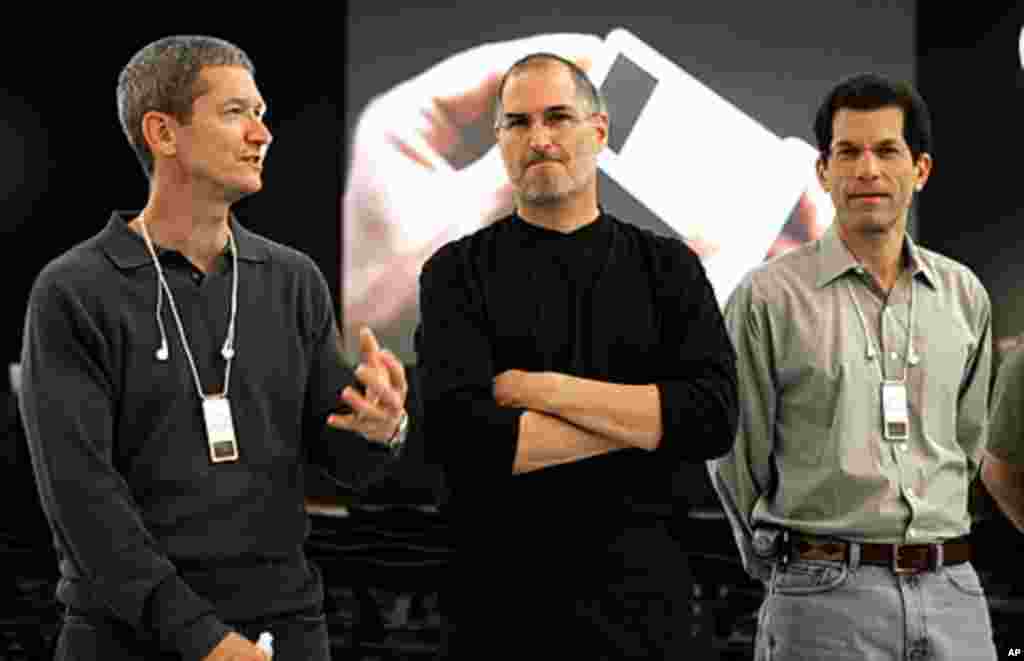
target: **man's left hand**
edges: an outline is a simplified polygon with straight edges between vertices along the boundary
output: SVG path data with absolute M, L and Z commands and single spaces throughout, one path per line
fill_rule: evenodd
M 363 327 L 360 334 L 360 346 L 363 359 L 354 374 L 364 387 L 364 394 L 351 386 L 344 388 L 339 400 L 352 409 L 352 413 L 346 415 L 334 414 L 328 416 L 327 423 L 332 427 L 358 433 L 373 441 L 387 443 L 394 435 L 405 412 L 405 404 L 408 388 L 404 367 L 401 362 L 392 352 L 381 348 L 371 330 Z

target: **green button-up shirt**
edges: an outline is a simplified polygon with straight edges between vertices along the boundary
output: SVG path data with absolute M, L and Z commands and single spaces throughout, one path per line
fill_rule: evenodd
M 987 409 L 991 363 L 990 299 L 979 279 L 965 266 L 916 245 L 906 236 L 903 273 L 888 296 L 845 247 L 833 225 L 825 236 L 753 269 L 726 301 L 725 319 L 739 359 L 740 426 L 732 453 L 708 464 L 713 483 L 725 507 L 748 573 L 765 579 L 768 566 L 755 560 L 751 550 L 752 527 L 761 521 L 801 532 L 861 542 L 894 543 L 927 543 L 967 534 L 971 524 L 967 508 L 969 483 L 976 474 L 987 433 Z M 883 436 L 881 393 L 882 371 L 887 379 L 907 379 L 910 437 L 904 441 L 890 441 Z M 908 327 L 913 335 L 913 351 L 908 351 Z M 909 312 L 913 286 L 913 321 Z M 915 352 L 917 364 L 907 364 Z

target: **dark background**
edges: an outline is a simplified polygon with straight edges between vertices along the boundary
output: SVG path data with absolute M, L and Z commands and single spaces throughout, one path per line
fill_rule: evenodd
M 932 110 L 935 136 L 935 164 L 930 183 L 920 199 L 920 238 L 925 245 L 966 263 L 978 273 L 992 297 L 994 335 L 1000 339 L 1024 333 L 1024 252 L 1024 201 L 1021 184 L 1021 162 L 1024 155 L 1024 77 L 1019 54 L 1019 38 L 1024 19 L 1024 7 L 1018 3 L 974 3 L 969 10 L 940 3 L 922 3 L 917 18 L 916 83 Z

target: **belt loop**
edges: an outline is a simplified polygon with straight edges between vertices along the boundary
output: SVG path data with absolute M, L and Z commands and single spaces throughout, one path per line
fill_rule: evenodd
M 933 571 L 937 571 L 944 566 L 944 544 L 940 542 L 932 545 L 934 556 L 934 566 Z
M 847 564 L 850 570 L 855 570 L 860 566 L 861 558 L 861 544 L 856 542 L 847 542 Z

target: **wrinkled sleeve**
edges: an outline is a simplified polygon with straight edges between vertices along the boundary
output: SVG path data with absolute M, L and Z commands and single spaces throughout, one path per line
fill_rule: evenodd
M 327 418 L 331 413 L 341 410 L 339 396 L 347 385 L 362 388 L 345 356 L 343 341 L 335 314 L 333 300 L 327 283 L 318 267 L 310 260 L 305 263 L 307 270 L 307 283 L 304 289 L 301 314 L 309 348 L 310 363 L 306 391 L 302 437 L 305 442 L 305 456 L 308 463 L 320 471 L 321 475 L 345 488 L 362 492 L 378 480 L 386 478 L 396 466 L 396 460 L 380 446 L 355 432 L 333 428 L 326 424 Z
M 338 399 L 342 390 L 346 387 L 357 383 L 353 370 L 347 363 L 343 349 L 343 343 L 334 310 L 333 300 L 327 283 L 319 269 L 311 261 L 308 265 L 310 272 L 307 297 L 304 313 L 311 338 L 311 362 L 309 374 L 309 384 L 306 394 L 306 438 L 317 437 L 323 430 L 328 415 L 338 408 Z
M 695 254 L 683 242 L 665 242 L 662 247 L 660 273 L 662 288 L 659 300 L 664 318 L 662 332 L 663 358 L 660 375 L 656 382 L 660 395 L 663 436 L 657 451 L 671 461 L 701 462 L 724 454 L 731 448 L 735 435 L 738 414 L 736 356 L 725 326 L 720 306 L 702 264 Z
M 1017 348 L 1004 359 L 999 368 L 992 398 L 992 415 L 987 449 L 993 455 L 1004 461 L 1015 464 L 1024 464 L 1024 348 Z
M 482 289 L 474 279 L 471 261 L 461 244 L 449 244 L 437 252 L 423 267 L 420 278 L 420 323 L 416 335 L 416 348 L 421 390 L 423 394 L 424 431 L 428 458 L 442 467 L 452 499 L 480 497 L 511 476 L 518 443 L 519 419 L 525 409 L 499 407 L 493 397 L 492 383 L 495 375 L 491 338 L 487 330 Z
M 155 632 L 164 647 L 180 651 L 187 658 L 203 658 L 230 630 L 217 619 L 213 607 L 185 584 L 146 528 L 124 478 L 113 465 L 114 421 L 116 406 L 115 377 L 110 374 L 113 351 L 86 307 L 44 271 L 33 288 L 28 305 L 22 353 L 23 387 L 20 406 L 41 501 L 59 546 L 62 564 L 87 583 L 112 616 L 135 628 Z
M 967 459 L 968 480 L 972 480 L 978 476 L 981 462 L 981 455 L 987 444 L 989 429 L 989 399 L 991 384 L 992 345 L 991 330 L 991 306 L 988 294 L 979 281 L 975 280 L 975 292 L 972 298 L 977 305 L 974 331 L 978 339 L 973 353 L 969 358 L 959 392 L 957 423 L 957 439 L 963 450 Z
M 752 547 L 753 513 L 758 499 L 772 487 L 771 461 L 774 439 L 774 424 L 776 412 L 776 391 L 770 357 L 770 338 L 764 304 L 754 297 L 752 281 L 747 277 L 734 291 L 726 304 L 725 323 L 738 356 L 739 411 L 738 429 L 732 449 L 723 457 L 708 462 L 711 481 L 727 514 L 745 569 L 752 577 L 767 580 L 771 566 L 755 557 Z

